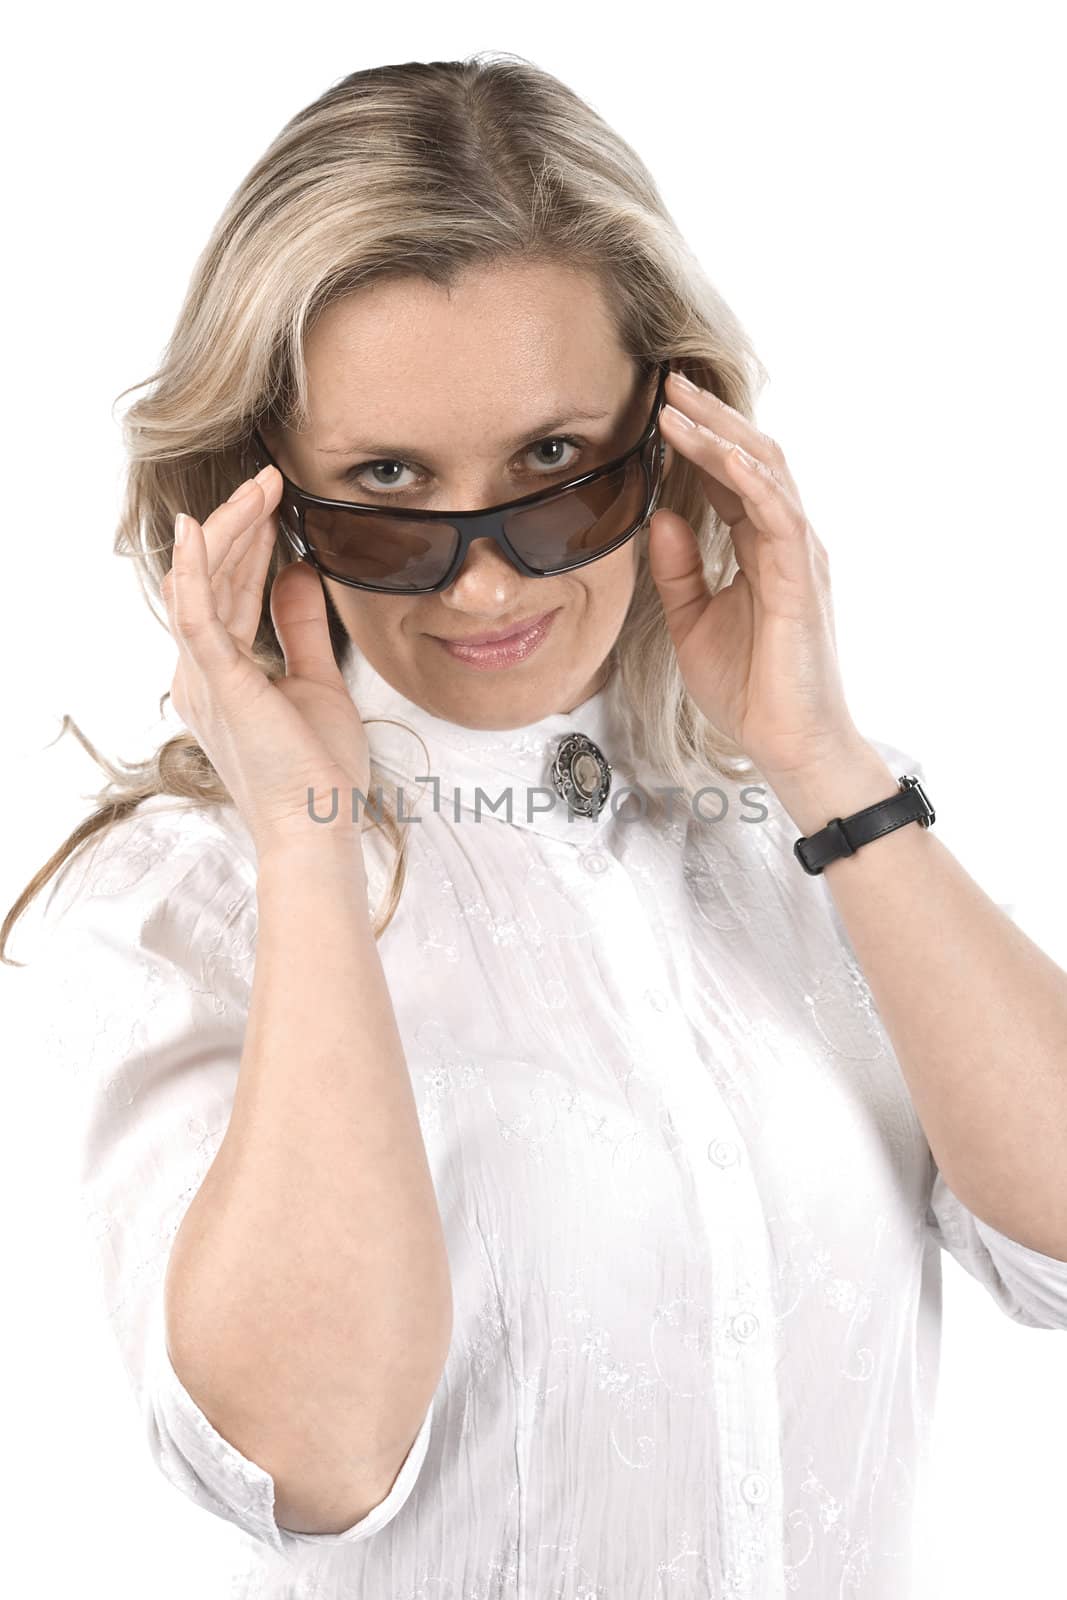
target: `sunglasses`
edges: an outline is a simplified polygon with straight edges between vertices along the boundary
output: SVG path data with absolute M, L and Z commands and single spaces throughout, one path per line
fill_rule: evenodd
M 324 575 L 351 587 L 382 593 L 425 594 L 442 590 L 455 580 L 473 540 L 491 538 L 518 571 L 528 577 L 547 577 L 573 570 L 606 555 L 632 538 L 651 516 L 659 498 L 665 449 L 657 430 L 670 363 L 660 362 L 656 398 L 651 418 L 637 442 L 621 456 L 566 483 L 491 507 L 467 513 L 391 509 L 312 495 L 288 479 L 270 453 L 257 427 L 252 432 L 250 449 L 256 472 L 271 464 L 282 474 L 283 492 L 278 508 L 279 526 L 295 552 Z

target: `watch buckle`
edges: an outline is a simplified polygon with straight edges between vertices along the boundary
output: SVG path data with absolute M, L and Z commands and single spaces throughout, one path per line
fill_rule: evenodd
M 905 776 L 900 779 L 900 787 L 912 789 L 919 797 L 926 815 L 918 819 L 921 826 L 928 827 L 932 825 L 936 819 L 934 810 L 924 789 L 917 777 L 913 776 Z

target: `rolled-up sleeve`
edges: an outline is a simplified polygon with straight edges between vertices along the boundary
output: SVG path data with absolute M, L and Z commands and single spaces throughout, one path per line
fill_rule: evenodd
M 283 1553 L 292 1545 L 346 1543 L 369 1537 L 392 1520 L 408 1499 L 426 1456 L 433 1416 L 433 1402 L 386 1497 L 349 1528 L 333 1533 L 303 1533 L 278 1526 L 273 1477 L 219 1433 L 178 1379 L 166 1343 L 163 1288 L 171 1248 L 183 1217 L 218 1152 L 232 1111 L 253 976 L 256 911 L 254 862 L 235 855 L 231 830 L 212 823 L 211 813 L 189 810 L 136 812 L 67 865 L 45 903 L 39 942 L 30 961 L 31 1003 L 63 1109 L 102 1303 L 144 1423 L 152 1459 L 168 1481 L 199 1506 Z
M 925 1221 L 931 1237 L 985 1287 L 1006 1315 L 1022 1325 L 1039 1328 L 1067 1330 L 1067 1261 L 1043 1254 L 1002 1233 L 972 1213 L 951 1190 L 936 1167 Z

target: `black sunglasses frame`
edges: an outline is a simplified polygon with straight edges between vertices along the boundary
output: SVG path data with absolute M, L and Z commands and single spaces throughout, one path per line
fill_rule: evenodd
M 271 464 L 282 474 L 284 492 L 278 507 L 280 527 L 297 556 L 337 583 L 367 591 L 403 595 L 436 593 L 448 587 L 462 568 L 470 543 L 479 538 L 492 538 L 513 566 L 526 577 L 550 577 L 589 564 L 623 545 L 647 523 L 656 508 L 662 483 L 662 466 L 666 448 L 661 439 L 653 455 L 653 465 L 644 462 L 647 490 L 644 512 L 635 525 L 604 549 L 542 572 L 529 566 L 509 543 L 505 531 L 505 514 L 514 510 L 552 500 L 618 470 L 657 435 L 659 415 L 665 400 L 665 382 L 671 367 L 668 359 L 658 364 L 660 373 L 652 416 L 637 442 L 628 451 L 598 468 L 562 484 L 554 484 L 544 490 L 471 513 L 453 513 L 445 511 L 394 510 L 389 507 L 326 498 L 307 493 L 286 476 L 269 451 L 257 427 L 252 430 L 250 451 L 256 472 Z M 406 588 L 362 582 L 331 571 L 308 544 L 303 531 L 304 512 L 309 506 L 380 519 L 449 524 L 459 535 L 458 547 L 443 578 L 431 585 Z

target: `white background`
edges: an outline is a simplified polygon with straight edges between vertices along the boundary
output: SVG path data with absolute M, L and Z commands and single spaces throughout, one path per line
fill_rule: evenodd
M 9 65 L 3 108 L 7 187 L 3 649 L 3 909 L 87 810 L 104 777 L 69 735 L 47 749 L 68 712 L 105 755 L 133 759 L 161 742 L 158 699 L 169 686 L 174 648 L 111 547 L 123 468 L 114 400 L 154 370 L 197 255 L 230 192 L 286 119 L 346 72 L 381 63 L 510 50 L 561 76 L 625 136 L 649 165 L 677 222 L 750 333 L 771 374 L 757 421 L 781 443 L 832 564 L 839 648 L 850 705 L 860 728 L 922 758 L 942 840 L 1058 963 L 1065 966 L 1063 790 L 1064 537 L 1063 62 L 1050 6 L 657 5 L 614 11 L 604 6 L 260 4 L 37 8 Z M 222 1594 L 233 1532 L 154 1475 L 80 1249 L 73 1195 L 50 1130 L 62 1084 L 33 1071 L 33 1039 L 19 1033 L 19 974 L 0 968 L 8 1052 L 2 1221 L 9 1290 L 4 1349 L 7 1549 L 37 1551 L 52 1575 L 19 1592 L 180 1600 Z M 1067 1336 L 1019 1327 L 945 1254 L 945 1324 L 935 1458 L 917 1600 L 1051 1593 L 1061 1585 L 1067 1419 Z M 17 929 L 11 954 L 32 960 L 32 922 Z

